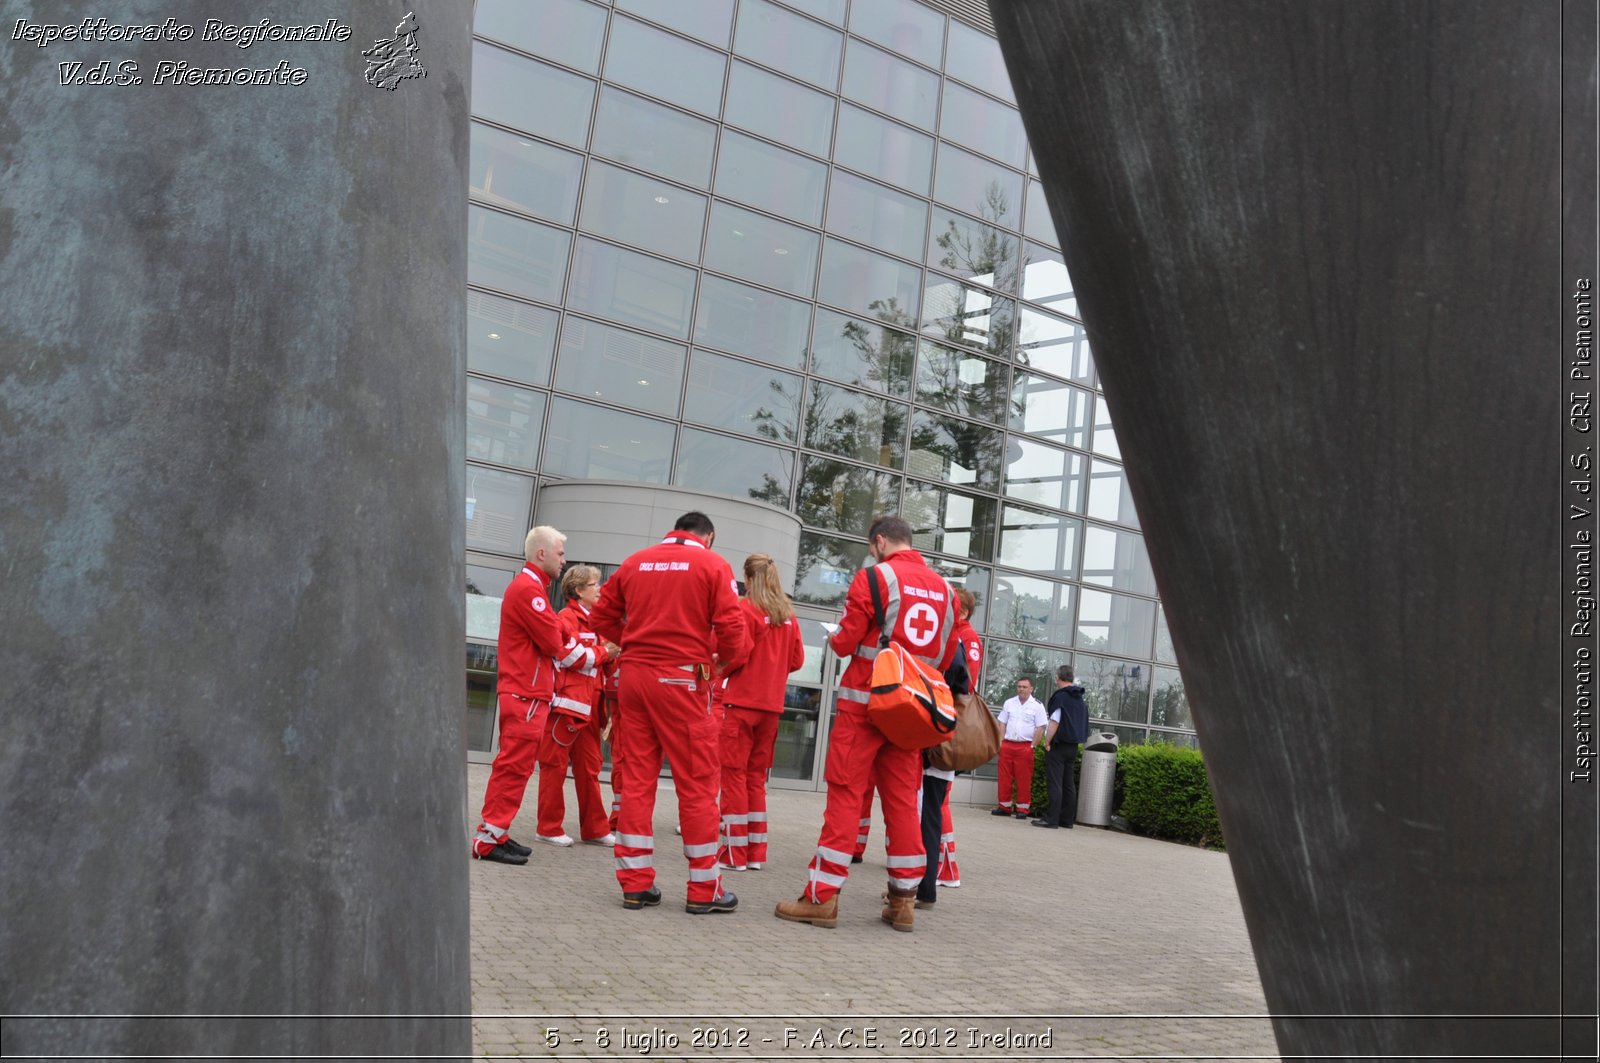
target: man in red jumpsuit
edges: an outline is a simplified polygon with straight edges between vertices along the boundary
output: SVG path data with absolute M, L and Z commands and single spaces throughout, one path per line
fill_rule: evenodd
M 623 755 L 614 758 L 613 786 L 621 775 L 621 799 L 614 852 L 624 908 L 637 909 L 661 903 L 661 892 L 655 885 L 653 814 L 663 753 L 670 759 L 678 800 L 683 849 L 689 864 L 686 909 L 691 915 L 733 911 L 737 896 L 723 889 L 716 859 L 718 844 L 719 721 L 712 680 L 718 665 L 731 670 L 743 663 L 750 649 L 731 566 L 711 549 L 716 530 L 706 514 L 691 511 L 680 518 L 662 542 L 631 555 L 605 585 L 591 621 L 599 635 L 621 646 L 619 714 L 612 737 Z
M 470 847 L 474 858 L 516 865 L 525 864 L 532 850 L 510 839 L 509 828 L 520 808 L 529 778 L 535 766 L 555 686 L 556 661 L 566 659 L 578 664 L 586 653 L 592 668 L 594 651 L 567 637 L 549 599 L 549 583 L 559 575 L 565 562 L 565 536 L 553 527 L 534 527 L 525 539 L 526 566 L 512 580 L 503 597 L 498 642 L 498 674 L 499 748 L 492 766 L 480 822 Z
M 944 672 L 954 659 L 955 600 L 951 586 L 911 548 L 912 530 L 903 518 L 879 517 L 869 529 L 869 549 L 876 564 L 857 573 L 848 590 L 844 615 L 829 644 L 836 654 L 852 658 L 839 683 L 837 716 L 829 743 L 825 773 L 828 788 L 823 825 L 803 896 L 777 905 L 778 918 L 830 928 L 837 925 L 838 894 L 847 877 L 857 836 L 863 793 L 874 775 L 884 813 L 889 881 L 882 918 L 897 930 L 912 931 L 915 895 L 925 869 L 918 803 L 922 788 L 922 752 L 895 747 L 869 720 L 866 710 L 873 662 L 880 640 L 867 579 L 877 580 L 883 604 L 884 632 L 915 656 Z

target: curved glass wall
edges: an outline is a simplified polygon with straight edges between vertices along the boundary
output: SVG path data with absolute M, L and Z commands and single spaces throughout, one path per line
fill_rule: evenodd
M 795 598 L 821 615 L 837 607 L 866 553 L 865 526 L 875 514 L 898 509 L 915 527 L 917 546 L 943 574 L 981 594 L 975 621 L 989 648 L 982 687 L 997 707 L 1023 673 L 1049 691 L 1053 667 L 1070 662 L 1089 689 L 1094 721 L 1129 740 L 1193 741 L 1193 725 L 1077 300 L 994 38 L 916 0 L 553 0 L 477 0 L 470 169 L 468 412 L 469 565 L 514 568 L 540 480 L 585 477 L 677 484 L 761 500 L 794 511 L 804 523 Z

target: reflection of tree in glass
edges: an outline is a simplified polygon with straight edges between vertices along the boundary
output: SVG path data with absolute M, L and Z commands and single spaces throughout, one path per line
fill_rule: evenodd
M 1163 686 L 1154 693 L 1151 723 L 1156 726 L 1187 727 L 1191 725 L 1184 687 L 1181 680 Z
M 983 225 L 962 227 L 953 219 L 948 221 L 946 231 L 936 236 L 935 241 L 942 252 L 938 264 L 947 270 L 969 276 L 1006 291 L 1015 291 L 1018 274 L 1018 238 L 997 227 L 999 219 L 1007 217 L 1012 213 L 1006 195 L 998 181 L 991 181 L 985 189 L 984 200 L 976 212 Z

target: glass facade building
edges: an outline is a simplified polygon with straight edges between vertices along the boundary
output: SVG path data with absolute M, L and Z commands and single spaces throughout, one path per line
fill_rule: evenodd
M 468 408 L 469 746 L 484 751 L 492 744 L 493 653 L 489 619 L 516 567 L 542 482 L 582 479 L 675 485 L 765 502 L 796 513 L 804 525 L 794 586 L 797 605 L 812 620 L 835 617 L 850 578 L 868 556 L 863 532 L 874 514 L 898 511 L 916 528 L 916 547 L 946 576 L 980 595 L 974 623 L 986 642 L 983 692 L 997 707 L 1024 673 L 1047 693 L 1055 665 L 1071 662 L 1088 689 L 1093 723 L 1130 741 L 1194 742 L 1193 728 L 1092 354 L 998 48 L 980 6 L 953 0 L 478 0 L 475 10 L 470 169 Z M 791 693 L 798 711 L 824 703 L 831 674 L 812 623 L 814 651 Z M 799 744 L 793 778 L 820 778 Z

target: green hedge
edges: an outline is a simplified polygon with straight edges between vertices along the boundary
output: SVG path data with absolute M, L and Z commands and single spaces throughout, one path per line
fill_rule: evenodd
M 1133 833 L 1220 849 L 1226 848 L 1200 751 L 1183 747 L 1157 743 L 1119 747 L 1117 755 L 1112 808 L 1129 822 Z M 1032 794 L 1033 806 L 1041 811 L 1048 806 L 1048 791 L 1043 749 L 1036 749 Z

